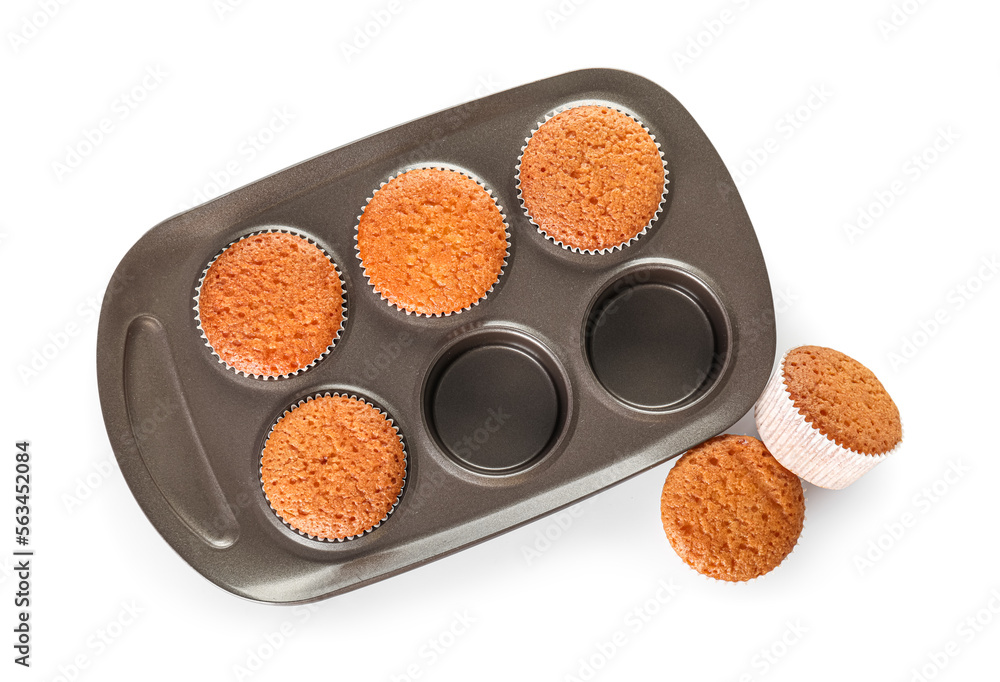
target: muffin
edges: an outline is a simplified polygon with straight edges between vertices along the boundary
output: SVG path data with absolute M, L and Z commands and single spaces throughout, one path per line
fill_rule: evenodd
M 310 398 L 285 413 L 272 428 L 261 456 L 260 473 L 263 491 L 272 508 L 287 525 L 305 535 L 324 540 L 342 540 L 359 536 L 376 527 L 387 518 L 396 504 L 403 488 L 406 472 L 406 456 L 398 431 L 385 415 L 367 403 L 354 397 L 327 394 Z
M 703 575 L 720 580 L 734 582 L 746 581 L 765 574 L 777 567 L 794 548 L 802 530 L 805 516 L 804 494 L 799 479 L 779 464 L 760 441 L 748 436 L 722 435 L 705 442 L 684 454 L 669 472 L 661 495 L 661 517 L 668 540 L 682 560 Z
M 359 219 L 357 245 L 362 266 L 373 289 L 391 304 L 408 313 L 441 316 L 461 311 L 477 303 L 490 292 L 502 273 L 508 246 L 506 224 L 501 211 L 491 195 L 473 179 L 456 171 L 436 168 L 411 170 L 395 177 L 375 192 Z
M 603 252 L 625 245 L 646 231 L 658 212 L 666 191 L 666 171 L 659 147 L 649 132 L 633 118 L 608 106 L 586 105 L 565 110 L 543 123 L 528 140 L 519 162 L 518 175 L 520 195 L 525 212 L 542 233 L 564 247 L 592 253 Z
M 339 335 L 344 319 L 344 300 L 342 283 L 336 267 L 321 249 L 303 237 L 285 232 L 267 232 L 249 236 L 230 245 L 211 264 L 204 275 L 196 298 L 198 323 L 210 348 L 229 367 L 244 374 L 262 377 L 288 376 L 304 369 L 329 352 Z
M 783 358 L 756 405 L 755 416 L 758 430 L 765 444 L 784 466 L 815 485 L 833 489 L 844 488 L 876 465 L 896 449 L 902 441 L 902 427 L 899 410 L 884 387 L 871 370 L 852 358 L 836 350 L 817 346 L 803 346 L 791 350 Z

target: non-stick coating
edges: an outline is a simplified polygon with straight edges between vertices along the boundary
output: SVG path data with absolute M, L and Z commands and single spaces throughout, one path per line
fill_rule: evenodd
M 774 359 L 774 309 L 765 265 L 749 218 L 723 162 L 695 121 L 669 93 L 644 78 L 620 71 L 596 69 L 574 72 L 508 90 L 387 130 L 304 162 L 164 221 L 144 235 L 121 261 L 104 301 L 98 337 L 98 381 L 106 427 L 124 477 L 144 512 L 169 544 L 206 578 L 237 595 L 264 602 L 304 602 L 334 595 L 393 575 L 484 540 L 567 505 L 658 464 L 725 430 L 750 409 L 766 382 Z M 512 231 L 508 265 L 493 292 L 479 305 L 453 316 L 430 318 L 403 314 L 372 293 L 354 251 L 357 219 L 367 199 L 384 182 L 405 168 L 437 164 L 462 169 L 480 180 L 496 195 Z M 549 111 L 569 103 L 595 100 L 611 103 L 639 117 L 662 146 L 669 167 L 669 200 L 650 231 L 622 250 L 603 255 L 575 254 L 543 238 L 521 211 L 515 181 L 515 167 L 525 139 Z M 333 352 L 311 369 L 289 378 L 269 381 L 243 376 L 218 363 L 197 331 L 192 300 L 204 268 L 223 247 L 243 235 L 271 226 L 291 229 L 314 239 L 333 257 L 344 275 L 348 305 L 347 325 Z M 260 490 L 259 453 L 272 422 L 299 399 L 324 390 L 360 395 L 388 413 L 402 431 L 408 452 L 407 480 L 399 504 L 387 521 L 363 537 L 345 542 L 321 542 L 296 534 L 277 519 Z M 441 441 L 430 417 L 434 387 L 453 359 L 480 346 L 508 347 L 531 357 L 552 378 L 544 396 L 525 390 L 522 404 L 552 410 L 550 389 L 557 395 L 557 423 L 540 456 L 499 475 L 464 465 Z M 703 383 L 663 395 L 684 398 L 659 409 L 639 407 L 612 395 L 596 376 L 588 356 L 588 338 L 598 310 L 622 292 L 648 285 L 666 287 L 697 302 L 711 326 L 711 363 Z M 677 375 L 701 376 L 677 360 Z M 704 365 L 704 350 L 689 356 Z M 701 332 L 686 337 L 708 344 Z M 653 310 L 648 322 L 663 326 Z M 629 324 L 643 326 L 641 313 Z

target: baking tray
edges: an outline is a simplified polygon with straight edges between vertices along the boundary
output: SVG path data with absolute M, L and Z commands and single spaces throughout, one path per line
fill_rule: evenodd
M 518 527 L 650 468 L 727 429 L 752 407 L 771 371 L 775 347 L 773 303 L 766 269 L 752 226 L 732 179 L 704 132 L 673 96 L 650 80 L 615 69 L 575 71 L 498 93 L 401 125 L 310 159 L 166 220 L 146 233 L 123 258 L 108 288 L 99 323 L 97 358 L 100 397 L 108 435 L 125 479 L 145 515 L 169 544 L 202 575 L 232 593 L 260 602 L 299 603 L 325 598 L 392 576 Z M 429 164 L 461 169 L 481 180 L 501 204 L 511 232 L 508 264 L 496 287 L 480 305 L 447 317 L 408 316 L 376 296 L 364 277 L 355 251 L 358 216 L 374 189 L 402 170 Z M 669 170 L 669 191 L 662 211 L 647 234 L 621 250 L 601 255 L 576 253 L 545 239 L 523 214 L 514 173 L 525 140 L 549 112 L 574 102 L 609 103 L 637 117 L 661 144 Z M 211 353 L 197 327 L 193 305 L 199 278 L 213 257 L 234 240 L 265 228 L 291 229 L 316 241 L 338 264 L 346 285 L 347 321 L 334 351 L 305 373 L 265 381 L 229 370 Z M 306 396 L 329 391 L 357 395 L 386 411 L 400 429 L 408 455 L 406 483 L 397 508 L 383 524 L 361 538 L 323 543 L 300 535 L 282 523 L 261 493 L 259 458 L 269 428 L 284 411 Z

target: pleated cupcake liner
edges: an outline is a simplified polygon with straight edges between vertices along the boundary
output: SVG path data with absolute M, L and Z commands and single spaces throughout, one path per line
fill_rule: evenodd
M 538 122 L 525 141 L 518 158 L 515 170 L 516 189 L 523 214 L 542 236 L 558 246 L 571 252 L 592 255 L 605 255 L 632 245 L 650 230 L 661 214 L 669 191 L 669 171 L 665 157 L 660 144 L 653 134 L 637 115 L 618 104 L 602 100 L 581 100 L 564 104 L 548 112 L 542 121 Z M 521 183 L 521 165 L 525 151 L 532 138 L 544 124 L 562 112 L 584 106 L 596 106 L 605 107 L 627 116 L 641 126 L 654 142 L 663 164 L 664 181 L 659 203 L 654 214 L 643 228 L 635 235 L 619 244 L 599 249 L 584 249 L 566 244 L 549 234 L 536 222 L 525 204 Z
M 404 437 L 392 418 L 387 412 L 367 399 L 355 393 L 331 391 L 325 391 L 309 395 L 293 403 L 272 423 L 258 458 L 258 469 L 260 489 L 272 511 L 283 525 L 298 535 L 317 542 L 328 543 L 341 543 L 365 536 L 386 522 L 398 506 L 406 486 L 409 473 L 409 457 Z M 396 499 L 383 518 L 369 528 L 355 535 L 339 538 L 326 538 L 313 535 L 299 529 L 289 523 L 273 505 L 264 488 L 263 471 L 263 461 L 264 451 L 276 427 L 296 409 L 313 400 L 324 397 L 344 397 L 359 401 L 375 410 L 386 419 L 396 434 L 402 447 L 404 460 L 403 477 Z
M 899 450 L 903 442 L 902 437 L 891 451 L 880 454 L 868 454 L 840 445 L 807 420 L 795 405 L 785 383 L 784 365 L 788 354 L 786 351 L 755 406 L 755 420 L 762 442 L 783 466 L 812 484 L 829 489 L 843 489 Z
M 288 378 L 305 372 L 315 366 L 318 362 L 331 353 L 340 338 L 346 324 L 348 315 L 348 306 L 346 284 L 343 274 L 331 255 L 310 236 L 289 228 L 276 227 L 251 232 L 229 243 L 215 255 L 203 270 L 196 287 L 194 311 L 196 326 L 205 345 L 218 362 L 238 375 L 261 380 Z M 291 372 L 277 375 L 257 374 L 238 369 L 224 360 L 212 345 L 203 328 L 200 313 L 200 295 L 206 277 L 211 267 L 226 251 L 242 241 L 258 235 L 270 233 L 283 233 L 302 238 L 323 253 L 333 266 L 340 282 L 342 299 L 340 323 L 327 347 L 311 362 Z
M 361 213 L 357 217 L 354 239 L 356 256 L 361 265 L 362 271 L 369 286 L 386 304 L 406 314 L 421 317 L 446 317 L 469 310 L 486 300 L 503 276 L 510 256 L 511 233 L 506 214 L 493 192 L 481 179 L 463 168 L 446 164 L 435 163 L 407 167 L 381 183 L 367 199 Z M 505 238 L 505 251 L 500 270 L 491 286 L 476 300 L 458 310 L 435 313 L 426 313 L 409 310 L 386 297 L 372 281 L 360 252 L 359 236 L 360 224 L 364 211 L 374 198 L 376 194 L 390 182 L 406 173 L 415 170 L 432 170 L 453 171 L 473 181 L 487 193 L 499 212 L 504 226 Z

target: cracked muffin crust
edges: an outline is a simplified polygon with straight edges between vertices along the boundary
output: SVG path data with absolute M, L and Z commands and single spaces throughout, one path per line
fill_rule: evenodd
M 799 478 L 780 465 L 757 439 L 748 436 L 722 435 L 709 440 L 685 453 L 669 472 L 661 496 L 661 517 L 666 535 L 675 552 L 696 571 L 712 578 L 734 582 L 746 581 L 768 573 L 780 564 L 796 545 L 804 523 L 805 507 L 803 490 Z
M 441 169 L 416 169 L 399 175 L 377 190 L 363 211 L 358 228 L 358 251 L 362 266 L 374 290 L 391 303 L 408 312 L 430 315 L 450 314 L 468 308 L 487 295 L 501 275 L 507 251 L 507 234 L 504 218 L 492 196 L 474 180 L 456 171 Z
M 623 245 L 644 231 L 657 212 L 664 195 L 666 172 L 659 149 L 652 137 L 637 121 L 625 114 L 606 106 L 586 105 L 565 110 L 542 124 L 527 142 L 519 166 L 520 191 L 525 210 L 541 231 L 563 246 L 594 252 Z

